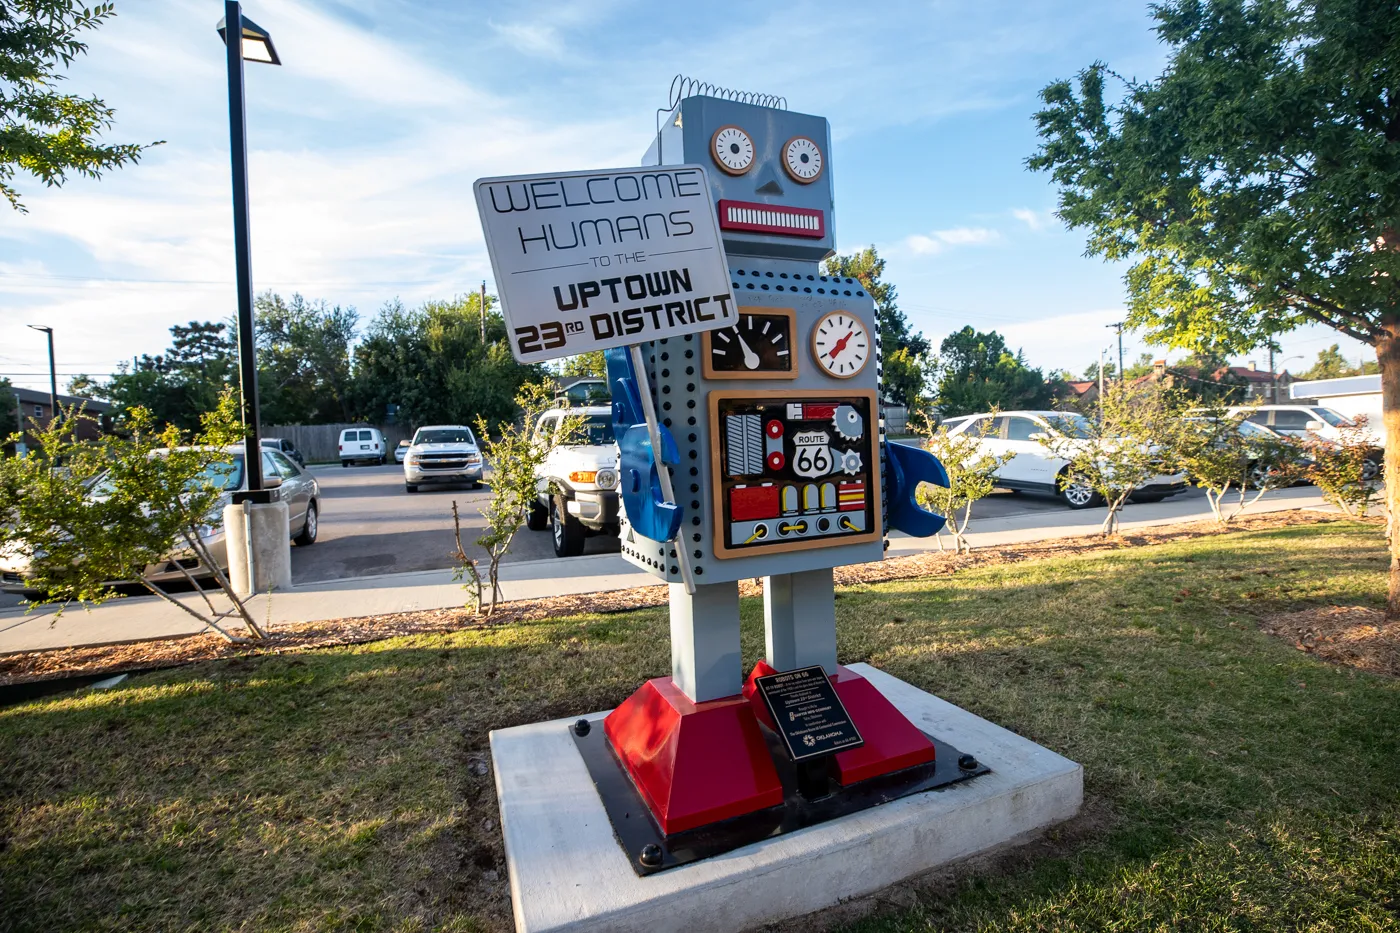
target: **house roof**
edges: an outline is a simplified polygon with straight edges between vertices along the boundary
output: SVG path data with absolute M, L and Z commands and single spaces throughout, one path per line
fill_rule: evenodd
M 88 412 L 106 413 L 112 411 L 113 407 L 110 403 L 88 398 L 59 394 L 56 399 L 61 406 L 69 406 L 84 407 Z M 50 400 L 50 396 L 48 392 L 17 387 L 13 387 L 13 392 L 23 404 L 41 404 L 47 406 Z

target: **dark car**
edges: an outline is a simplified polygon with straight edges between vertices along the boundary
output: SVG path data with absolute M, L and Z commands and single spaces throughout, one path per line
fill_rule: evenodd
M 279 451 L 299 465 L 305 468 L 305 461 L 303 456 L 288 439 L 280 438 L 266 438 L 261 438 L 261 446 Z

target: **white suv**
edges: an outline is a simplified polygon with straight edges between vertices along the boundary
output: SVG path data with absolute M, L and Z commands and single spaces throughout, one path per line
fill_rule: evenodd
M 1071 509 L 1081 509 L 1100 504 L 1099 496 L 1087 485 L 1080 483 L 1064 483 L 1069 461 L 1054 457 L 1039 441 L 1040 435 L 1059 435 L 1073 439 L 1089 437 L 1093 426 L 1081 414 L 1049 411 L 1013 411 L 994 414 L 984 412 L 945 421 L 950 435 L 980 435 L 983 450 L 999 456 L 1013 454 L 995 473 L 997 485 L 1009 489 L 1048 493 L 1060 496 Z M 1130 498 L 1137 502 L 1155 502 L 1186 489 L 1188 485 L 1186 475 L 1180 473 L 1152 477 L 1137 488 Z
M 619 535 L 618 451 L 614 438 L 611 407 L 588 407 L 550 410 L 541 415 L 535 427 L 535 439 L 542 444 L 553 437 L 565 415 L 582 415 L 584 439 L 579 444 L 554 446 L 537 472 L 538 498 L 527 519 L 527 527 L 537 531 L 551 529 L 555 554 L 561 557 L 582 555 L 587 537 L 599 534 Z
M 404 458 L 405 489 L 409 493 L 416 493 L 420 484 L 439 483 L 466 484 L 473 489 L 479 487 L 483 474 L 483 459 L 477 442 L 470 428 L 464 425 L 436 425 L 420 427 L 416 432 Z

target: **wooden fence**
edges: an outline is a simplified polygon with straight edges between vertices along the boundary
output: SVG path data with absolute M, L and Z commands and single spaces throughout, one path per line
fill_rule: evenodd
M 411 432 L 403 425 L 379 425 L 339 423 L 314 425 L 266 425 L 261 428 L 262 438 L 283 438 L 289 440 L 301 452 L 307 463 L 324 462 L 338 462 L 340 458 L 338 447 L 340 434 L 343 429 L 375 427 L 384 434 L 390 453 L 400 440 L 411 438 Z

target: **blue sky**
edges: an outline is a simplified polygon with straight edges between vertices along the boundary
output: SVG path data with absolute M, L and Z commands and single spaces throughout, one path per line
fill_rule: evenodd
M 909 318 L 935 342 L 964 324 L 999 330 L 1037 366 L 1081 372 L 1109 342 L 1123 306 L 1122 269 L 1083 256 L 1083 239 L 1053 218 L 1055 194 L 1047 179 L 1023 167 L 1036 142 L 1031 118 L 1040 88 L 1101 58 L 1126 75 L 1152 76 L 1164 59 L 1142 2 L 1008 2 L 681 4 L 610 2 L 479 3 L 414 0 L 249 0 L 244 13 L 272 33 L 284 66 L 247 66 L 254 286 L 357 306 L 366 321 L 386 299 L 411 303 L 475 290 L 490 274 L 470 186 L 480 176 L 635 165 L 646 148 L 673 75 L 682 73 L 727 86 L 785 95 L 791 109 L 826 116 L 832 124 L 838 250 L 877 245 Z M 164 141 L 137 166 L 48 190 L 20 178 L 28 213 L 0 212 L 0 370 L 20 386 L 46 387 L 46 344 L 27 322 L 55 327 L 60 373 L 111 373 L 119 361 L 166 348 L 170 324 L 229 317 L 234 303 L 226 90 L 217 0 L 118 0 L 118 17 L 90 38 L 90 53 L 70 71 L 69 90 L 100 95 L 118 110 L 114 141 Z M 1366 347 L 1312 327 L 1282 339 L 1294 371 L 1334 341 L 1354 360 Z M 1128 335 L 1130 360 L 1147 347 Z

